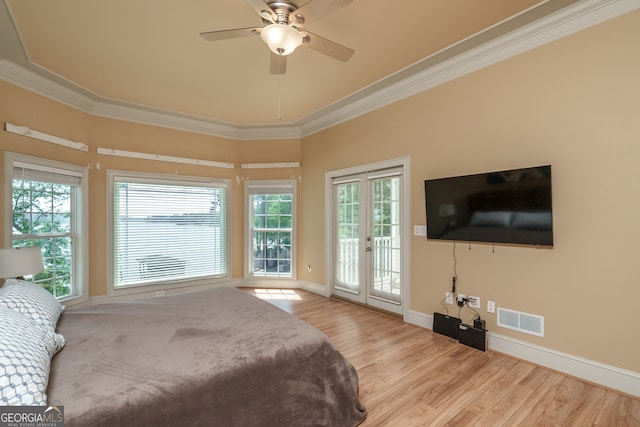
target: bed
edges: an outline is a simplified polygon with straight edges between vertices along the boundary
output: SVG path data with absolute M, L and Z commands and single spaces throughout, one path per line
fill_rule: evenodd
M 64 405 L 66 426 L 285 426 L 356 426 L 366 417 L 366 411 L 358 396 L 358 377 L 355 369 L 320 331 L 278 308 L 236 288 L 217 288 L 202 291 L 135 301 L 68 309 L 61 314 L 57 326 L 57 333 L 65 338 L 67 344 L 53 356 L 46 394 L 48 405 Z

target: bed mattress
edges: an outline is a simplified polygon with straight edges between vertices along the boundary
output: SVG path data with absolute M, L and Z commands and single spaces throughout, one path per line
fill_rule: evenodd
M 208 290 L 123 303 L 106 304 L 65 310 L 58 324 L 58 332 L 65 336 L 68 345 L 53 358 L 47 392 L 49 405 L 64 405 L 66 426 L 333 426 L 355 426 L 365 418 L 366 412 L 358 397 L 358 377 L 355 369 L 319 330 L 280 309 L 235 288 L 217 288 Z

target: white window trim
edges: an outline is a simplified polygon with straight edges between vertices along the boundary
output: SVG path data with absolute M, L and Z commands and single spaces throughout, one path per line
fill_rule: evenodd
M 5 186 L 5 236 L 4 247 L 11 247 L 13 232 L 12 226 L 13 222 L 12 199 L 13 168 L 16 164 L 30 167 L 44 171 L 54 171 L 58 173 L 80 177 L 80 199 L 77 203 L 76 209 L 80 210 L 80 218 L 75 230 L 78 237 L 74 242 L 73 265 L 74 287 L 72 296 L 58 299 L 69 306 L 88 301 L 89 297 L 89 229 L 88 225 L 89 211 L 89 176 L 87 167 L 50 160 L 17 153 L 5 152 L 5 174 L 4 178 Z
M 244 237 L 245 246 L 244 259 L 244 276 L 245 280 L 260 281 L 266 284 L 273 282 L 297 280 L 297 238 L 296 234 L 297 224 L 297 187 L 295 179 L 288 179 L 284 180 L 244 180 L 244 200 L 245 204 Z M 259 276 L 253 275 L 251 266 L 252 260 L 253 240 L 251 219 L 251 188 L 258 188 L 266 190 L 273 189 L 290 189 L 292 196 L 292 224 L 291 247 L 291 277 L 265 276 Z
M 229 179 L 189 176 L 179 176 L 139 172 L 111 170 L 107 170 L 107 287 L 109 296 L 117 296 L 169 291 L 174 289 L 201 288 L 231 280 L 232 270 L 232 257 L 231 236 L 232 230 L 231 219 L 232 191 Z M 224 184 L 227 189 L 226 212 L 226 221 L 227 275 L 214 278 L 191 279 L 182 281 L 175 281 L 166 283 L 148 284 L 115 288 L 114 272 L 114 184 L 116 178 L 128 178 L 140 180 L 149 180 L 154 182 L 177 183 L 200 185 L 217 185 Z

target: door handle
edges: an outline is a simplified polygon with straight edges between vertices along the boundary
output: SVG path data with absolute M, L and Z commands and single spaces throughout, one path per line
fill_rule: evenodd
M 366 247 L 366 252 L 368 252 L 372 251 L 372 248 L 370 247 Z

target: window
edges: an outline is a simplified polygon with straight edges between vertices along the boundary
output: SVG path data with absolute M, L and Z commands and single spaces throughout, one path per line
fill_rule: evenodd
M 168 178 L 156 175 L 109 171 L 109 180 L 112 193 L 110 197 L 111 228 L 111 282 L 115 289 L 154 284 L 163 284 L 181 282 L 185 285 L 201 279 L 224 278 L 228 275 L 227 185 L 226 181 L 202 178 Z
M 6 223 L 12 227 L 5 232 L 12 240 L 6 245 L 14 247 L 36 246 L 41 248 L 45 270 L 27 279 L 42 286 L 59 299 L 64 300 L 87 295 L 83 284 L 88 274 L 86 264 L 87 256 L 85 219 L 87 215 L 87 169 L 82 167 L 10 153 L 6 154 L 7 175 L 5 179 L 11 199 L 11 220 Z
M 247 230 L 247 275 L 254 277 L 280 277 L 293 278 L 295 270 L 295 247 L 294 243 L 295 215 L 295 180 L 286 180 L 284 181 L 268 181 L 246 182 L 245 193 L 248 197 Z

